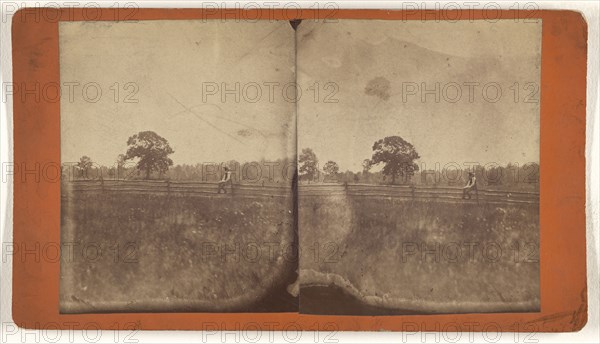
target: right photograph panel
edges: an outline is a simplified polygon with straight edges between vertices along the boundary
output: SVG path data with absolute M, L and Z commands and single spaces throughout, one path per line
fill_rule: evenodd
M 338 20 L 333 22 L 304 20 L 297 27 L 297 82 L 302 91 L 298 103 L 298 221 L 300 248 L 300 313 L 317 314 L 377 315 L 495 312 L 534 312 L 540 310 L 539 222 L 539 168 L 541 23 L 511 20 L 438 22 L 415 21 Z

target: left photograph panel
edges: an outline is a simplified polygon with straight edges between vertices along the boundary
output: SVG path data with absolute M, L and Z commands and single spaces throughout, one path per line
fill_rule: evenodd
M 286 92 L 295 81 L 294 30 L 288 21 L 160 20 L 128 22 L 63 22 L 59 23 L 60 78 L 68 93 L 63 92 L 60 103 L 62 184 L 61 189 L 61 246 L 67 250 L 62 256 L 60 282 L 60 313 L 139 312 L 294 312 L 298 311 L 297 258 L 297 232 L 294 225 L 293 185 L 295 180 L 296 132 L 295 101 Z

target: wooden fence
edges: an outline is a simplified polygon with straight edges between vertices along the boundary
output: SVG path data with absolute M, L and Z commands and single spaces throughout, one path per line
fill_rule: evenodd
M 69 197 L 70 193 L 90 192 L 97 191 L 105 192 L 107 191 L 143 194 L 147 193 L 162 194 L 185 195 L 217 195 L 218 187 L 218 183 L 212 182 L 180 181 L 152 180 L 97 180 L 93 181 L 74 181 L 63 184 L 67 192 L 63 192 L 63 197 Z M 228 195 L 245 196 L 292 197 L 291 186 L 285 186 L 254 184 L 230 184 L 225 187 Z
M 539 193 L 535 192 L 492 190 L 486 190 L 480 189 L 476 192 L 472 192 L 470 200 L 462 200 L 462 188 L 397 185 L 348 184 L 300 184 L 298 190 L 298 197 L 348 196 L 366 198 L 394 198 L 452 202 L 506 203 L 539 204 Z M 70 193 L 75 193 L 99 191 L 109 191 L 133 193 L 154 193 L 180 195 L 217 195 L 218 188 L 217 183 L 189 181 L 116 180 L 76 181 L 63 184 L 66 192 L 61 193 L 68 198 Z M 232 196 L 255 197 L 292 197 L 291 186 L 265 185 L 258 183 L 256 184 L 235 184 L 226 186 L 227 195 Z
M 489 190 L 480 189 L 471 193 L 471 199 L 467 200 L 462 198 L 463 193 L 463 189 L 459 187 L 434 187 L 402 185 L 344 184 L 306 184 L 299 187 L 299 197 L 324 196 L 347 195 L 355 197 L 372 198 L 395 198 L 457 202 L 501 203 L 539 204 L 539 193 L 535 192 L 494 190 Z

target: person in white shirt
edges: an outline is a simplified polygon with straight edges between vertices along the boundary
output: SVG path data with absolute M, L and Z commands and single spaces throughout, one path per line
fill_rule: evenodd
M 225 188 L 226 185 L 231 183 L 231 172 L 229 168 L 228 167 L 224 167 L 224 172 L 222 177 L 218 184 L 218 194 L 220 194 L 222 190 L 226 195 L 227 192 Z

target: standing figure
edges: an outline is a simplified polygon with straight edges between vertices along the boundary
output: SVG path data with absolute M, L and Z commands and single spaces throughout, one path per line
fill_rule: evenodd
M 476 193 L 478 199 L 477 184 L 477 183 L 475 175 L 472 171 L 468 173 L 468 178 L 467 183 L 465 187 L 463 187 L 463 193 L 462 198 L 465 199 L 471 199 L 471 192 L 473 191 L 477 192 Z
M 231 184 L 231 172 L 229 168 L 228 167 L 224 167 L 224 173 L 221 179 L 218 184 L 218 194 L 220 194 L 222 190 L 226 195 L 227 192 L 225 188 L 225 187 L 227 184 Z

